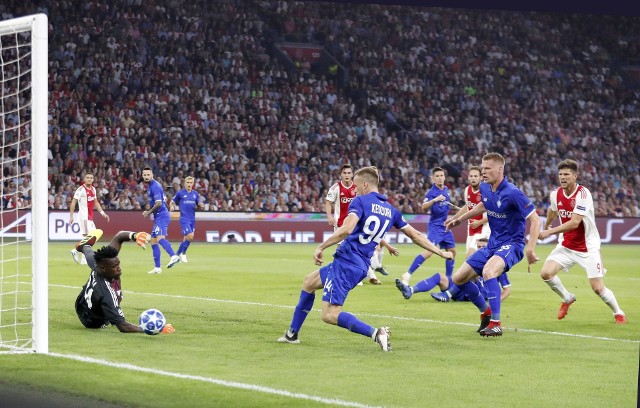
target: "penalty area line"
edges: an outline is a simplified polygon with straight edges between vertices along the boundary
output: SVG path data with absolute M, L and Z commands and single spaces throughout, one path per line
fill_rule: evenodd
M 55 353 L 50 353 L 46 355 L 54 357 L 77 361 L 90 364 L 95 364 L 115 368 L 185 380 L 196 381 L 208 383 L 226 387 L 270 394 L 292 398 L 317 402 L 327 404 L 347 407 L 368 408 L 375 408 L 377 407 L 355 402 L 342 400 L 340 399 L 328 398 L 263 386 L 219 379 L 208 377 L 174 372 L 137 366 L 129 363 L 120 363 L 78 355 Z

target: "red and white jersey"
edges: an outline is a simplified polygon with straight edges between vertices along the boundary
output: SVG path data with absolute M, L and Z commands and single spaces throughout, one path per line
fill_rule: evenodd
M 337 227 L 342 226 L 343 222 L 346 217 L 350 203 L 356 196 L 356 188 L 354 183 L 349 187 L 345 187 L 341 181 L 332 185 L 327 194 L 326 200 L 334 204 L 334 216 L 337 221 Z
M 561 187 L 550 193 L 550 208 L 558 214 L 561 224 L 568 222 L 572 217 L 573 213 L 583 216 L 583 219 L 577 228 L 560 234 L 559 241 L 559 245 L 578 252 L 589 252 L 599 250 L 601 243 L 599 233 L 596 227 L 593 200 L 590 192 L 585 186 L 577 185 L 575 191 L 567 197 Z
M 482 197 L 478 188 L 478 191 L 473 191 L 472 186 L 468 185 L 465 189 L 465 200 L 468 211 L 472 210 L 482 201 Z M 474 220 L 481 220 L 484 215 L 482 213 L 468 220 L 468 225 L 467 229 L 469 237 L 478 234 L 485 234 L 488 239 L 488 235 L 490 232 L 488 222 L 477 228 L 472 228 L 470 223 Z
M 96 198 L 96 189 L 92 186 L 88 189 L 83 183 L 76 191 L 73 198 L 78 201 L 78 214 L 79 220 L 93 220 L 94 210 L 94 206 Z

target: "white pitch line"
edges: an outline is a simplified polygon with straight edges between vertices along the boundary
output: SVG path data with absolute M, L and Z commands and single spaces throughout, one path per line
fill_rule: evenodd
M 125 294 L 182 299 L 246 305 L 267 307 L 289 309 L 294 309 L 296 306 L 273 304 L 258 302 L 230 300 L 201 297 L 152 293 L 129 291 L 123 291 Z M 640 344 L 640 340 L 623 339 L 577 334 L 571 333 L 521 328 L 511 328 L 503 325 L 503 330 L 507 331 L 546 334 L 560 336 L 579 338 L 595 340 L 611 341 L 627 343 Z M 478 324 L 461 322 L 446 321 L 431 319 L 384 315 L 361 312 L 355 312 L 360 316 L 399 320 L 411 321 L 423 323 L 432 323 L 450 325 L 458 325 L 475 327 Z M 64 285 L 49 284 L 53 287 L 68 288 L 79 290 L 80 287 Z M 316 312 L 321 312 L 321 309 L 312 309 Z
M 61 358 L 110 367 L 180 379 L 204 382 L 227 387 L 271 394 L 292 398 L 348 407 L 369 408 L 375 408 L 377 407 L 355 402 L 342 400 L 340 399 L 328 398 L 300 393 L 252 384 L 223 380 L 209 377 L 194 375 L 177 373 L 164 370 L 142 367 L 127 363 L 120 363 L 83 356 L 57 353 L 48 353 L 49 356 Z

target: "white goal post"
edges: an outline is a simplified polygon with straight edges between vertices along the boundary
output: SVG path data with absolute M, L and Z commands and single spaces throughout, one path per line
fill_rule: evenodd
M 0 352 L 27 352 L 48 353 L 48 112 L 48 17 L 44 14 L 37 14 L 0 21 L 0 125 L 2 173 L 0 219 Z

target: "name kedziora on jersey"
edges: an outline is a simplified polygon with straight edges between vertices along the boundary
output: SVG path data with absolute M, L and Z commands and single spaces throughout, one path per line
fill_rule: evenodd
M 378 204 L 373 204 L 372 203 L 371 208 L 372 213 L 378 214 L 384 216 L 388 218 L 392 217 L 391 211 L 389 208 L 382 206 Z

